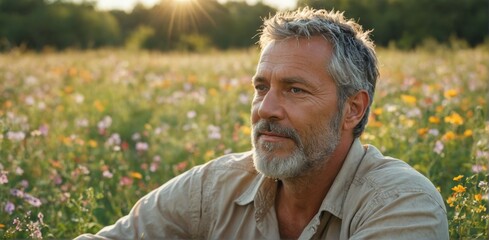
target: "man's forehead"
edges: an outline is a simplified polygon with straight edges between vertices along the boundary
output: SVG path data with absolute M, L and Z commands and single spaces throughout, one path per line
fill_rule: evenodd
M 329 43 L 322 37 L 319 36 L 308 39 L 309 38 L 298 38 L 300 39 L 293 38 L 281 40 L 276 40 L 269 43 L 262 51 L 259 62 L 257 66 L 257 70 L 270 65 L 268 64 L 277 65 L 291 65 L 288 67 L 299 67 L 307 69 L 313 67 L 317 67 L 326 68 L 332 56 L 332 49 Z
M 329 48 L 331 47 L 331 44 L 324 36 L 320 35 L 314 35 L 316 36 L 306 37 L 289 37 L 282 39 L 278 39 L 270 41 L 267 45 L 263 47 L 262 52 L 266 51 L 268 48 L 280 45 L 286 45 L 289 47 L 304 48 L 313 47 L 317 47 L 318 45 L 319 44 Z

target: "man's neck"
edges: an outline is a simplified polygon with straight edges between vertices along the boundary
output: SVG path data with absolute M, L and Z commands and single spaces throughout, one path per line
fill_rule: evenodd
M 276 212 L 279 225 L 280 234 L 282 238 L 298 238 L 304 229 L 311 220 L 318 212 L 322 203 L 342 166 L 348 152 L 350 145 L 333 155 L 322 167 L 311 172 L 307 175 L 299 178 L 281 180 L 278 185 L 275 203 Z

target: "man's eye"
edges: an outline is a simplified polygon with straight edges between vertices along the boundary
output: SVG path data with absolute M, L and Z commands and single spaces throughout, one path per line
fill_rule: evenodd
M 263 85 L 255 85 L 255 90 L 258 91 L 266 91 L 267 90 L 267 86 Z
M 294 87 L 293 86 L 290 90 L 290 92 L 297 94 L 298 93 L 303 93 L 304 91 L 302 89 Z

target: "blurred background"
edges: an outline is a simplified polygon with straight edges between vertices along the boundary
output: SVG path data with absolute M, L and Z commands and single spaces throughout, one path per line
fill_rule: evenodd
M 378 46 L 411 49 L 421 45 L 444 44 L 451 46 L 462 45 L 472 47 L 488 41 L 489 25 L 489 0 L 300 0 L 133 0 L 120 1 L 112 0 L 0 0 L 0 50 L 22 49 L 39 51 L 73 49 L 87 49 L 107 47 L 132 49 L 203 51 L 211 49 L 223 49 L 248 48 L 258 41 L 255 36 L 263 18 L 277 11 L 307 6 L 345 11 L 347 17 L 355 19 L 367 29 L 373 29 L 373 38 Z

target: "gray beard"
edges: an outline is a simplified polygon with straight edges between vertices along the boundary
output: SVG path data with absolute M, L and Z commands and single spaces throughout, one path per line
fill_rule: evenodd
M 295 130 L 279 126 L 277 123 L 265 120 L 261 120 L 253 126 L 252 142 L 253 144 L 253 160 L 255 168 L 261 173 L 269 177 L 279 179 L 287 179 L 296 178 L 307 175 L 316 169 L 320 168 L 327 162 L 334 151 L 340 140 L 339 132 L 339 113 L 329 123 L 323 126 L 317 131 L 311 131 L 313 134 L 303 142 Z M 293 140 L 296 146 L 288 156 L 275 156 L 274 151 L 282 147 L 280 143 L 270 143 L 270 142 L 259 144 L 257 139 L 259 131 L 265 130 L 282 134 Z

